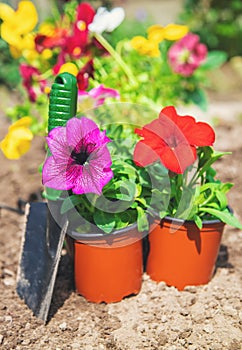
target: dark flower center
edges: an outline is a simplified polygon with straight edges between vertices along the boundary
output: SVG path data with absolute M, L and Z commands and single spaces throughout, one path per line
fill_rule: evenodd
M 71 157 L 74 161 L 76 164 L 80 165 L 84 165 L 86 162 L 89 156 L 89 152 L 88 154 L 87 150 L 80 150 L 82 151 L 78 153 L 74 151 L 72 151 L 71 156 Z
M 169 139 L 170 140 L 165 140 L 166 144 L 173 150 L 177 147 L 179 142 L 178 141 L 175 136 L 171 136 Z

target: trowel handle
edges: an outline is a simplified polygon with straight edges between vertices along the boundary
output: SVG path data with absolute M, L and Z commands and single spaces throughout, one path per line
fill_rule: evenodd
M 51 89 L 49 103 L 49 113 L 48 128 L 48 132 L 54 128 L 58 126 L 65 126 L 66 122 L 76 114 L 77 108 L 77 84 L 76 77 L 69 73 L 65 72 L 60 74 L 56 77 Z

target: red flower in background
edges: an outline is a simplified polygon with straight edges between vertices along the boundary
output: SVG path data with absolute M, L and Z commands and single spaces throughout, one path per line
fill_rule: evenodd
M 20 73 L 22 77 L 23 81 L 23 85 L 27 91 L 29 99 L 31 102 L 35 102 L 39 93 L 43 93 L 45 88 L 47 85 L 47 81 L 41 78 L 41 74 L 38 69 L 32 66 L 25 64 L 21 64 L 20 67 Z
M 53 34 L 49 36 L 47 35 L 37 34 L 35 41 L 37 51 L 40 52 L 47 48 L 51 49 L 60 47 L 61 51 L 58 58 L 58 64 L 64 64 L 66 55 L 68 55 L 72 58 L 79 58 L 79 57 L 87 54 L 89 41 L 89 37 L 88 26 L 93 20 L 95 14 L 95 10 L 87 3 L 81 3 L 77 8 L 76 13 L 76 17 L 75 21 L 69 29 L 61 28 L 62 27 L 56 28 Z
M 89 83 L 89 79 L 90 77 L 94 79 L 94 66 L 93 59 L 92 59 L 88 61 L 79 72 L 76 78 L 77 78 L 77 81 L 78 89 L 82 91 L 87 90 Z
M 90 4 L 84 2 L 78 5 L 77 10 L 76 20 L 73 25 L 73 31 L 72 35 L 68 37 L 66 44 L 65 50 L 71 57 L 76 58 L 86 54 L 87 49 L 89 41 L 89 36 L 88 25 L 92 22 L 95 15 L 95 11 Z
M 51 36 L 41 34 L 37 34 L 35 38 L 35 45 L 37 52 L 41 53 L 44 49 L 52 49 L 56 47 L 62 47 L 65 45 L 68 35 L 68 30 L 64 28 L 58 28 L 57 26 Z
M 183 173 L 187 167 L 193 164 L 196 159 L 196 146 L 209 146 L 213 144 L 215 140 L 215 134 L 213 129 L 207 123 L 201 122 L 196 122 L 192 116 L 182 116 L 178 115 L 174 107 L 170 106 L 162 109 L 160 113 L 159 118 L 146 125 L 141 129 L 137 129 L 134 131 L 144 139 L 140 141 L 136 145 L 134 152 L 134 162 L 140 166 L 146 166 L 153 163 L 158 160 L 168 169 L 176 173 Z

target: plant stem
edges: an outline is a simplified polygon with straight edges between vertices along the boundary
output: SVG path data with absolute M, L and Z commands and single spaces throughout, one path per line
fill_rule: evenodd
M 108 42 L 103 36 L 97 33 L 95 33 L 94 36 L 98 41 L 109 53 L 113 58 L 119 65 L 122 69 L 128 78 L 130 82 L 130 84 L 134 87 L 138 85 L 135 77 L 129 66 L 126 64 L 122 58 L 117 52 Z

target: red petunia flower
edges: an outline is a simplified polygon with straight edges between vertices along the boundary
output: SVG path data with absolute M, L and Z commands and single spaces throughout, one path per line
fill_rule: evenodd
M 179 116 L 173 106 L 169 106 L 162 109 L 160 113 L 159 118 L 146 125 L 141 129 L 137 129 L 134 131 L 144 139 L 139 141 L 136 146 L 134 152 L 134 162 L 140 166 L 146 166 L 151 164 L 158 160 L 168 169 L 176 173 L 183 173 L 187 167 L 193 164 L 196 159 L 196 146 L 212 146 L 215 140 L 215 133 L 211 126 L 203 122 L 196 122 L 192 116 Z

